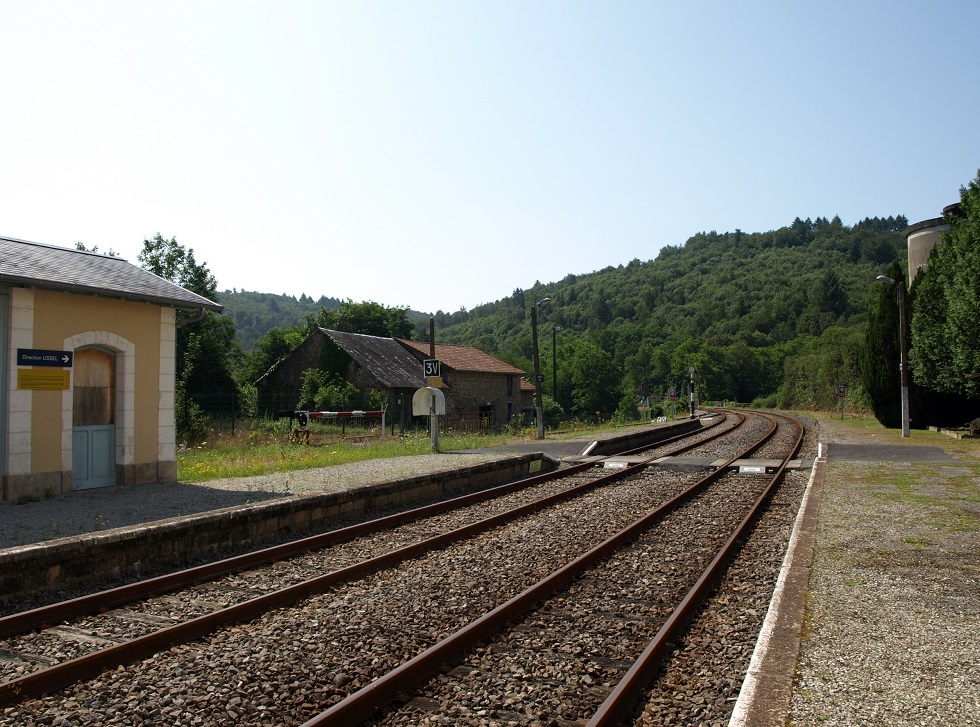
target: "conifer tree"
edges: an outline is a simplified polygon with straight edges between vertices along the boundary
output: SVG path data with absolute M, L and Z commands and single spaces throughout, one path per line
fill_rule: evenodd
M 911 369 L 917 383 L 939 392 L 976 398 L 980 396 L 980 171 L 976 179 L 961 191 L 961 200 L 958 206 L 945 214 L 950 230 L 932 252 L 928 265 L 916 287 L 911 329 L 912 338 Z
M 861 381 L 870 399 L 876 417 L 885 427 L 897 427 L 901 425 L 900 352 L 898 326 L 899 314 L 895 290 L 891 285 L 876 284 L 869 287 L 869 317 L 864 346 L 860 359 Z M 896 260 L 887 268 L 886 275 L 896 280 L 902 279 L 906 273 L 900 261 Z

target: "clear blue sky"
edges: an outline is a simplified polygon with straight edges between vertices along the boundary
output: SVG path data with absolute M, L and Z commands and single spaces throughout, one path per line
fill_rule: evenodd
M 911 222 L 938 216 L 980 169 L 980 50 L 980 4 L 973 0 L 774 2 L 329 2 L 39 2 L 0 5 L 0 235 L 71 247 L 77 240 L 135 261 L 145 236 L 175 237 L 215 274 L 220 288 L 334 297 L 430 311 L 468 309 L 535 284 L 655 256 L 663 245 L 679 245 L 697 231 L 767 231 L 806 217 L 839 215 L 848 226 L 867 216 L 906 215 Z

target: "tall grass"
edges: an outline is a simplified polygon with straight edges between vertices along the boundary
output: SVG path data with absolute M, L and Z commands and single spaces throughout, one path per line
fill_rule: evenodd
M 370 459 L 429 454 L 433 452 L 428 432 L 413 432 L 403 436 L 379 437 L 376 431 L 347 428 L 342 436 L 334 429 L 312 425 L 310 443 L 291 441 L 291 431 L 286 424 L 259 424 L 253 428 L 237 427 L 236 432 L 213 430 L 208 440 L 197 447 L 183 449 L 177 453 L 178 479 L 183 482 L 201 482 L 216 479 L 250 476 L 331 466 Z M 520 439 L 522 435 L 451 433 L 440 435 L 439 442 L 441 451 L 484 448 Z
M 178 480 L 189 483 L 220 479 L 251 476 L 337 465 L 369 459 L 429 454 L 433 452 L 429 432 L 425 430 L 412 431 L 403 436 L 379 437 L 377 427 L 347 425 L 342 428 L 335 424 L 324 424 L 318 421 L 311 422 L 310 444 L 290 441 L 292 432 L 288 420 L 256 420 L 237 424 L 233 433 L 230 428 L 212 428 L 207 441 L 196 447 L 183 447 L 177 454 Z M 475 449 L 535 439 L 535 429 L 531 427 L 498 433 L 444 432 L 439 435 L 439 451 Z M 563 422 L 558 429 L 548 431 L 548 438 L 563 438 L 621 430 L 612 420 L 594 422 Z M 649 422 L 635 422 L 631 426 L 649 425 Z

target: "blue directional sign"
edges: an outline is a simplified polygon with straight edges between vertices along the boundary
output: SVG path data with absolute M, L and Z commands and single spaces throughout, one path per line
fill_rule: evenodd
M 73 351 L 68 351 L 29 349 L 18 349 L 17 350 L 17 366 L 42 366 L 70 368 L 73 364 Z

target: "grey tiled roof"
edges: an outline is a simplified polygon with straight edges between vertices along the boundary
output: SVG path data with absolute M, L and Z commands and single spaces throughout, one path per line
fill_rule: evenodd
M 381 386 L 389 388 L 409 388 L 416 389 L 424 386 L 422 364 L 394 339 L 321 329 L 340 346 L 347 351 L 358 365 L 378 380 Z
M 156 303 L 183 309 L 204 309 L 220 312 L 223 307 L 120 258 L 9 238 L 0 237 L 0 282 L 45 289 Z

